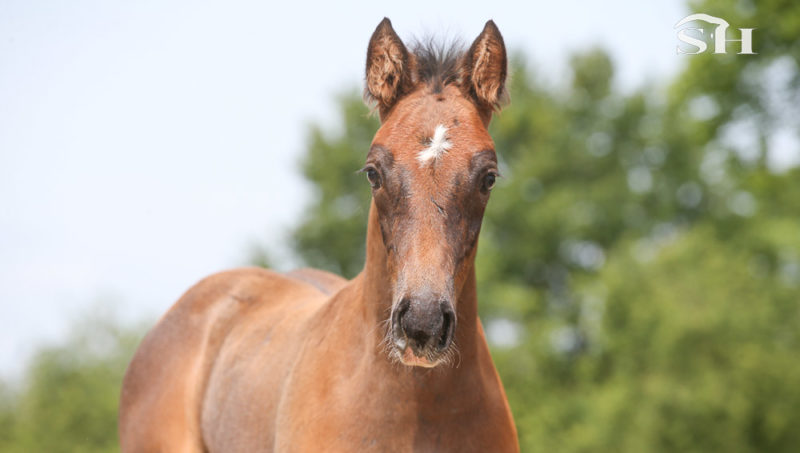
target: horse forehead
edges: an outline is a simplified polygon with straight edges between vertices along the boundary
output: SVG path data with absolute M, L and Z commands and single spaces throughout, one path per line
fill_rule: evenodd
M 395 159 L 399 162 L 416 167 L 424 167 L 428 165 L 441 165 L 447 162 L 449 167 L 460 162 L 467 162 L 475 152 L 493 147 L 491 138 L 476 113 L 455 102 L 445 102 L 437 101 L 434 95 L 412 106 L 405 112 L 383 126 L 374 139 L 390 149 Z

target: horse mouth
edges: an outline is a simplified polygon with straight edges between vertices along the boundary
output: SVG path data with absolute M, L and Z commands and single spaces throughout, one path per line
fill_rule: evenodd
M 411 347 L 406 347 L 404 351 L 400 355 L 400 362 L 407 366 L 415 366 L 427 368 L 432 368 L 438 365 L 442 360 L 436 359 L 432 360 L 425 355 L 421 356 L 417 356 L 414 352 Z
M 389 355 L 394 361 L 410 367 L 433 368 L 443 364 L 449 364 L 453 356 L 452 348 L 447 348 L 443 350 L 438 350 L 435 348 L 427 348 L 420 350 L 413 348 L 408 342 L 406 338 L 403 338 L 394 340 Z

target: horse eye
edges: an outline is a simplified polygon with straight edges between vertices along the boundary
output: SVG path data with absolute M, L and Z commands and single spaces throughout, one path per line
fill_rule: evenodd
M 365 171 L 369 182 L 373 189 L 376 189 L 380 187 L 380 177 L 377 171 L 373 168 L 367 168 Z
M 496 174 L 492 172 L 485 174 L 485 176 L 483 182 L 483 187 L 484 191 L 488 191 L 492 189 L 494 187 L 496 180 Z

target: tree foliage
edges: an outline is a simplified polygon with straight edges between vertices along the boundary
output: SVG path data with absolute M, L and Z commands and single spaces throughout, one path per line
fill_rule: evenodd
M 117 411 L 122 377 L 136 345 L 141 337 L 139 328 L 121 328 L 111 317 L 91 316 L 75 325 L 66 343 L 43 347 L 35 355 L 25 373 L 25 378 L 20 388 L 6 384 L 0 387 L 0 451 L 7 453 L 52 452 L 79 452 L 83 453 L 119 451 L 117 433 Z
M 356 172 L 362 167 L 373 137 L 379 125 L 379 121 L 366 110 L 360 96 L 354 91 L 341 96 L 339 102 L 342 125 L 337 131 L 326 131 L 317 125 L 311 125 L 307 138 L 308 152 L 302 161 L 302 170 L 305 177 L 314 183 L 314 196 L 311 207 L 306 212 L 300 224 L 293 233 L 293 247 L 300 257 L 313 266 L 352 278 L 362 269 L 365 252 L 366 221 L 370 197 L 370 192 L 364 188 L 363 180 Z

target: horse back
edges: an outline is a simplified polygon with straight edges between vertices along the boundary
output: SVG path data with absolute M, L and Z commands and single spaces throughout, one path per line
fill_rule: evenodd
M 293 278 L 311 285 L 327 295 L 331 295 L 343 287 L 348 281 L 341 277 L 332 273 L 312 268 L 302 268 L 288 272 L 286 276 Z

